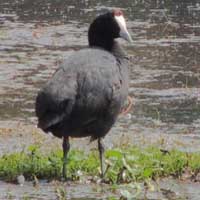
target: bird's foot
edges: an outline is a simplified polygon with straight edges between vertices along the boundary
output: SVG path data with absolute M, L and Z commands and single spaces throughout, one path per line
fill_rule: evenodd
M 133 99 L 129 96 L 127 97 L 128 103 L 128 104 L 126 108 L 123 108 L 121 112 L 120 113 L 121 115 L 125 115 L 130 111 L 133 104 Z

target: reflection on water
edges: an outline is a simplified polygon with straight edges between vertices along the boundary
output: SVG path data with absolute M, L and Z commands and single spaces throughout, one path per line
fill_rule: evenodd
M 10 0 L 1 0 L 0 5 L 0 37 L 1 41 L 0 52 L 0 67 L 1 71 L 0 78 L 0 120 L 22 120 L 35 122 L 34 113 L 34 99 L 38 90 L 51 75 L 58 66 L 59 62 L 63 57 L 67 57 L 75 50 L 82 48 L 87 45 L 87 31 L 89 23 L 96 15 L 102 12 L 107 8 L 118 7 L 123 9 L 127 18 L 128 24 L 128 28 L 131 30 L 134 43 L 126 47 L 131 57 L 132 66 L 131 69 L 131 84 L 130 93 L 134 98 L 134 106 L 131 120 L 121 118 L 118 124 L 131 130 L 138 126 L 138 131 L 149 133 L 153 126 L 154 132 L 163 131 L 167 133 L 181 133 L 183 130 L 189 133 L 200 133 L 200 88 L 200 71 L 199 67 L 200 61 L 200 5 L 198 0 L 190 1 L 168 0 L 158 1 L 154 0 L 146 1 L 129 0 L 125 1 L 117 0 L 102 1 L 82 0 L 79 1 L 61 0 L 52 1 L 48 0 L 41 1 L 21 0 L 16 1 Z

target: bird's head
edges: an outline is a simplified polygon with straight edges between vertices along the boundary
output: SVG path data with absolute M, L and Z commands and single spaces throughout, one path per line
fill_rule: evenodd
M 131 37 L 127 29 L 125 19 L 122 11 L 118 9 L 117 9 L 110 11 L 98 16 L 91 24 L 88 33 L 89 46 L 97 46 L 102 47 L 108 50 L 112 49 L 113 40 L 120 37 L 124 39 L 129 42 L 133 42 L 132 41 Z

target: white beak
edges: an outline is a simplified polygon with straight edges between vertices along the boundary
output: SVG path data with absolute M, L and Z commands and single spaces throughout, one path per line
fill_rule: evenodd
M 132 41 L 132 39 L 127 29 L 125 20 L 123 16 L 124 15 L 119 15 L 121 16 L 115 16 L 115 18 L 120 28 L 120 34 L 119 32 L 120 37 L 131 43 Z

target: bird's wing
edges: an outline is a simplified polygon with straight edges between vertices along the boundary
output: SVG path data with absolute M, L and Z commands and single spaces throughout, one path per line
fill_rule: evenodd
M 106 116 L 110 115 L 111 117 L 116 116 L 119 111 L 121 107 L 121 85 L 120 81 L 121 75 L 119 67 L 117 66 L 117 62 L 115 58 L 110 54 L 104 51 L 98 50 L 87 51 L 87 59 L 82 59 L 82 55 L 79 55 L 79 59 L 74 59 L 73 63 L 74 62 L 81 62 L 81 60 L 84 60 L 84 66 L 76 70 L 80 73 L 78 73 L 77 78 L 77 93 L 76 100 L 72 115 L 72 119 L 71 124 L 74 128 L 77 124 L 81 127 L 85 126 L 86 127 L 100 119 L 104 119 Z M 73 66 L 80 66 L 77 64 Z

